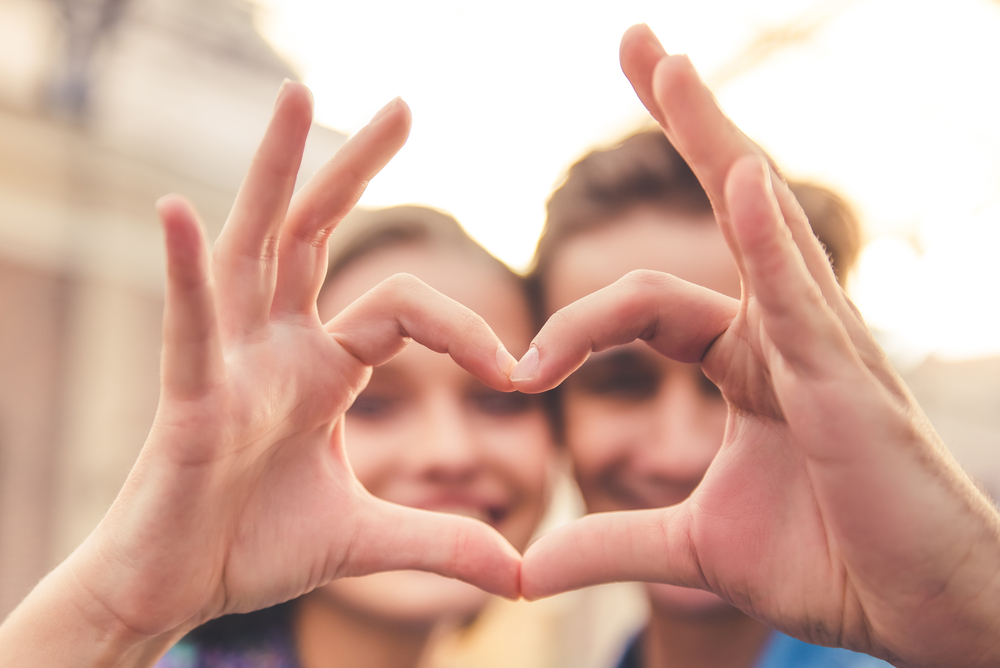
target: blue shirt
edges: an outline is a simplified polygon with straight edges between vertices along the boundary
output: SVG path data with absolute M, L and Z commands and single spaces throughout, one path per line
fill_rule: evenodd
M 823 647 L 806 643 L 774 631 L 754 668 L 892 668 L 890 664 L 870 656 L 843 649 Z M 629 644 L 617 668 L 641 668 L 641 634 Z

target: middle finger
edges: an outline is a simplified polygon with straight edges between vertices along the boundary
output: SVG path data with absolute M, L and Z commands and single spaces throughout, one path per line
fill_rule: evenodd
M 303 84 L 286 81 L 279 92 L 272 118 L 240 189 L 229 217 L 218 239 L 213 254 L 214 278 L 218 288 L 218 306 L 223 337 L 234 336 L 259 328 L 268 322 L 274 288 L 277 257 L 277 239 L 293 190 L 312 116 L 312 96 Z

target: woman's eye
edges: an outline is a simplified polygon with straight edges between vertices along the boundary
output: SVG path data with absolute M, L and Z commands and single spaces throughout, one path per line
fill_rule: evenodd
M 350 416 L 363 419 L 383 419 L 389 417 L 398 406 L 399 402 L 397 398 L 389 395 L 372 392 L 361 392 L 347 412 Z
M 510 415 L 519 414 L 534 408 L 537 403 L 537 397 L 533 395 L 526 395 L 519 392 L 513 392 L 507 393 L 489 389 L 485 389 L 476 392 L 470 397 L 470 401 L 477 411 L 490 415 Z

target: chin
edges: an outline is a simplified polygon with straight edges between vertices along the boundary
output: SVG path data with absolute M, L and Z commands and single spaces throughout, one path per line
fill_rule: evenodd
M 434 574 L 417 571 L 393 571 L 352 578 L 337 579 L 322 588 L 322 594 L 337 605 L 354 613 L 384 622 L 418 626 L 433 625 L 445 619 L 464 620 L 474 617 L 487 603 L 489 595 L 477 588 L 463 582 Z
M 707 591 L 657 583 L 646 583 L 645 588 L 654 614 L 682 618 L 692 621 L 699 619 L 711 619 L 730 616 L 736 614 L 742 614 L 735 608 L 713 593 Z

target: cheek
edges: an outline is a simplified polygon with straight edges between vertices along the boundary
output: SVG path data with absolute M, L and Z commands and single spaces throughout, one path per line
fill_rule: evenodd
M 541 411 L 534 411 L 524 415 L 486 420 L 481 426 L 482 439 L 490 455 L 491 467 L 495 472 L 528 495 L 534 496 L 544 492 L 545 483 L 555 458 L 555 448 L 551 430 L 547 419 Z
M 503 484 L 516 503 L 501 529 L 505 537 L 518 549 L 523 549 L 545 512 L 556 460 L 556 450 L 547 418 L 541 412 L 497 421 L 493 429 L 484 429 L 484 433 L 488 434 L 488 467 L 493 478 Z
M 379 497 L 379 489 L 395 474 L 399 465 L 401 444 L 406 443 L 406 428 L 391 428 L 384 423 L 368 423 L 359 420 L 353 423 L 348 416 L 345 426 L 346 454 L 356 477 L 367 490 Z
M 576 472 L 582 485 L 599 476 L 606 469 L 626 454 L 631 431 L 636 427 L 634 411 L 617 410 L 607 403 L 568 393 L 564 400 L 565 427 L 566 443 Z

